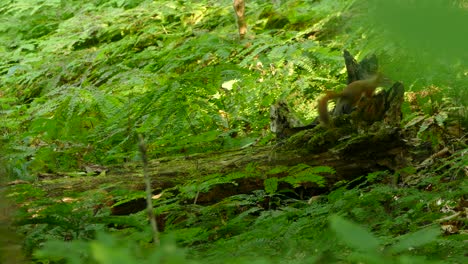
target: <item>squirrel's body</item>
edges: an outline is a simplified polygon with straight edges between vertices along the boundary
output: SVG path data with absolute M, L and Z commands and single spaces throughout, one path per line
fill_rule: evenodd
M 345 101 L 346 107 L 350 109 L 354 108 L 362 97 L 363 96 L 372 97 L 376 88 L 378 87 L 382 80 L 382 74 L 377 74 L 369 79 L 355 81 L 349 84 L 344 88 L 342 92 L 334 92 L 330 91 L 326 93 L 326 95 L 321 98 L 318 103 L 318 111 L 320 120 L 323 124 L 328 126 L 330 122 L 330 119 L 328 111 L 328 101 L 334 99 L 338 98 Z

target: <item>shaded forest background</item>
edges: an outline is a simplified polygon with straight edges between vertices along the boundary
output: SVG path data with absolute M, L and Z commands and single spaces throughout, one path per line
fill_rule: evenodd
M 285 261 L 303 263 L 357 262 L 374 263 L 427 263 L 431 261 L 463 263 L 466 234 L 467 117 L 468 34 L 467 1 L 378 1 L 336 0 L 246 1 L 247 34 L 243 40 L 239 39 L 232 1 L 144 1 L 67 1 L 11 0 L 0 7 L 0 88 L 1 142 L 0 173 L 5 184 L 1 191 L 17 206 L 5 206 L 2 221 L 13 222 L 17 231 L 0 230 L 12 238 L 3 243 L 21 250 L 27 261 L 38 263 L 141 263 L 169 259 L 175 263 L 199 262 L 228 263 L 281 263 Z M 428 164 L 410 166 L 401 171 L 377 171 L 359 178 L 358 182 L 340 182 L 330 193 L 302 199 L 269 185 L 249 194 L 233 195 L 216 204 L 201 205 L 194 202 L 200 193 L 237 178 L 256 177 L 254 164 L 237 175 L 214 174 L 167 189 L 155 201 L 155 213 L 166 218 L 161 247 L 153 251 L 145 212 L 124 216 L 112 215 L 112 208 L 121 203 L 144 197 L 144 193 L 107 183 L 90 190 L 53 193 L 47 184 L 85 181 L 93 176 L 106 177 L 106 167 L 119 166 L 136 167 L 141 157 L 137 147 L 139 133 L 145 137 L 149 158 L 178 157 L 277 144 L 269 128 L 269 107 L 280 100 L 286 101 L 305 125 L 316 117 L 316 100 L 325 90 L 340 89 L 346 82 L 342 53 L 345 48 L 360 59 L 372 53 L 378 57 L 381 71 L 392 79 L 404 82 L 406 91 L 402 127 L 413 131 L 414 144 L 425 144 L 431 153 L 443 153 L 428 160 Z M 317 174 L 334 168 L 309 168 L 317 184 Z M 398 181 L 402 174 L 413 176 L 413 181 Z

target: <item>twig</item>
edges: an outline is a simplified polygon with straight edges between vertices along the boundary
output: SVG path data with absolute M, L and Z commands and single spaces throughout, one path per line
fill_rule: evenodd
M 152 197 L 151 183 L 149 175 L 146 147 L 143 136 L 139 133 L 139 151 L 140 151 L 143 164 L 144 178 L 146 189 L 146 195 L 147 211 L 153 233 L 153 240 L 156 246 L 160 244 L 158 228 L 157 225 L 154 212 L 153 210 Z

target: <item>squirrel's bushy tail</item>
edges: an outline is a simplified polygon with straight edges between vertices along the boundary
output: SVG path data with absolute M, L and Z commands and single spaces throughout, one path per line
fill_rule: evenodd
M 328 111 L 328 101 L 341 96 L 341 94 L 339 93 L 329 91 L 330 92 L 326 92 L 326 95 L 319 99 L 318 106 L 318 111 L 320 119 L 320 120 L 324 125 L 328 126 L 330 122 L 330 119 Z

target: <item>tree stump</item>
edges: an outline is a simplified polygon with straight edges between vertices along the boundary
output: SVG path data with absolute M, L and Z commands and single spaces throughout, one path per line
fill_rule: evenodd
M 347 124 L 338 118 L 346 115 L 350 115 L 352 124 L 357 128 L 369 127 L 376 122 L 382 121 L 389 126 L 397 126 L 401 120 L 401 105 L 403 100 L 404 89 L 402 83 L 396 82 L 387 90 L 382 91 L 376 94 L 371 98 L 364 97 L 358 102 L 358 106 L 353 109 L 345 102 L 339 98 L 336 103 L 334 109 L 330 112 L 330 116 L 335 119 L 335 126 L 339 127 Z M 271 125 L 271 130 L 276 134 L 278 138 L 286 138 L 300 131 L 313 128 L 319 124 L 318 118 L 309 125 L 305 126 L 297 126 L 297 120 L 291 113 L 286 102 L 281 101 L 271 107 L 270 113 Z M 366 79 L 378 73 L 378 63 L 375 55 L 367 57 L 358 63 L 346 49 L 344 52 L 344 58 L 348 76 L 348 84 L 358 80 Z

